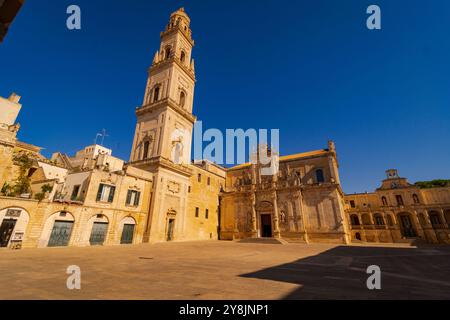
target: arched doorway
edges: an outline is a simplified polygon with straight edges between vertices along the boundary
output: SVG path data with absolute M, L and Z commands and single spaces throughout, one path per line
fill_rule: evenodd
M 257 204 L 257 211 L 259 218 L 259 233 L 260 237 L 265 238 L 269 238 L 273 237 L 273 230 L 272 221 L 273 211 L 274 211 L 272 203 L 271 203 L 267 201 L 263 201 Z
M 68 246 L 70 241 L 73 229 L 74 223 L 74 216 L 70 213 L 66 211 L 59 211 L 49 216 L 45 222 L 40 241 L 38 246 L 58 247 L 63 246 Z
M 417 233 L 414 226 L 412 216 L 409 212 L 398 213 L 399 222 L 402 234 L 405 237 L 416 237 Z
M 29 215 L 26 210 L 18 207 L 13 207 L 9 208 L 6 208 L 0 211 L 0 247 L 9 247 L 20 248 L 25 235 L 25 233 L 29 220 Z
M 359 241 L 361 241 L 361 234 L 358 232 L 359 233 L 355 233 L 355 239 Z
M 119 227 L 121 231 L 121 237 L 120 244 L 132 244 L 134 239 L 134 235 L 136 222 L 131 216 L 124 218 L 120 223 Z
M 106 216 L 102 214 L 98 214 L 91 217 L 91 218 L 88 223 L 88 226 L 91 226 L 91 231 L 89 239 L 89 244 L 92 246 L 99 245 L 103 245 L 106 239 L 108 229 L 109 225 L 109 222 Z

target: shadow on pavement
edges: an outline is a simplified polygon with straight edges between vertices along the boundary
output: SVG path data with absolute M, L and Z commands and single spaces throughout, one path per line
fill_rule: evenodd
M 240 275 L 243 277 L 285 282 L 296 284 L 300 287 L 282 298 L 284 299 L 450 299 L 450 248 L 445 246 L 437 247 L 404 248 L 340 246 L 318 254 L 292 262 L 246 274 Z M 366 283 L 367 279 L 371 274 L 366 274 L 367 266 L 376 265 L 381 268 L 381 290 L 368 290 Z

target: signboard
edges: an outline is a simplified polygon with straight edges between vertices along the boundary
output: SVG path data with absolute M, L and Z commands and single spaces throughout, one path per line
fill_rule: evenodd
M 8 209 L 5 215 L 6 217 L 10 217 L 19 218 L 21 213 L 21 210 L 15 209 Z

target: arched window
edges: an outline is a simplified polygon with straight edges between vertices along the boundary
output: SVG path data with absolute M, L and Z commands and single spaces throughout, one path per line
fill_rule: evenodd
M 144 146 L 143 157 L 144 160 L 148 158 L 149 148 L 150 144 L 150 140 L 149 142 L 148 140 L 144 142 Z
M 383 206 L 387 206 L 388 205 L 387 200 L 388 199 L 384 196 L 383 195 L 382 200 Z
M 380 214 L 375 214 L 374 216 L 375 224 L 379 226 L 381 226 L 385 225 L 383 218 Z
M 318 183 L 323 183 L 325 181 L 324 176 L 323 170 L 322 169 L 318 169 L 315 171 L 316 177 L 317 184 Z
M 413 194 L 412 198 L 413 196 L 413 201 L 415 204 L 419 204 L 420 203 L 419 198 L 417 195 L 418 194 Z
M 351 215 L 351 222 L 353 226 L 359 226 L 360 224 L 359 219 L 357 215 Z
M 159 100 L 160 90 L 160 86 L 156 86 L 154 89 L 153 100 L 153 102 L 155 102 Z
M 180 99 L 179 103 L 181 107 L 184 107 L 185 103 L 185 100 L 186 96 L 183 90 L 182 92 L 181 90 L 180 95 Z
M 355 239 L 361 241 L 361 237 L 360 233 L 356 233 L 355 235 Z
M 165 59 L 169 59 L 171 55 L 171 48 L 169 45 L 167 48 L 166 46 L 165 53 Z
M 430 220 L 433 226 L 438 225 L 442 224 L 441 223 L 441 220 L 438 213 L 436 212 L 431 212 L 429 216 L 430 218 Z
M 185 56 L 186 56 L 184 51 L 181 51 L 180 59 L 182 63 L 183 62 L 185 61 Z

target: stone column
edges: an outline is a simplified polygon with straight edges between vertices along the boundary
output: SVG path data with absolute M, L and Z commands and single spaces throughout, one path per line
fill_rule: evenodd
M 389 226 L 387 217 L 386 212 L 382 211 L 382 217 L 384 221 L 385 225 L 385 229 L 387 232 L 387 233 L 390 237 L 390 242 L 394 242 L 392 232 L 390 228 L 392 227 L 390 226 Z
M 441 220 L 441 224 L 444 228 L 448 228 L 449 227 L 446 221 L 444 211 L 441 207 L 439 210 L 439 212 Z
M 297 225 L 298 231 L 303 232 L 304 239 L 306 243 L 309 243 L 309 239 L 307 231 L 307 224 L 306 213 L 303 206 L 302 195 L 300 190 L 299 192 L 294 195 L 294 197 L 296 205 L 297 211 L 298 209 L 297 215 L 299 219 L 297 221 Z
M 238 239 L 239 237 L 239 224 L 240 204 L 239 202 L 235 202 L 235 213 L 234 226 L 233 237 L 234 239 Z
M 296 231 L 294 217 L 292 201 L 291 199 L 288 199 L 287 206 L 288 204 L 288 227 L 290 232 L 292 232 Z
M 252 228 L 251 233 L 252 238 L 257 238 L 258 234 L 257 229 L 257 221 L 256 202 L 256 196 L 254 192 L 253 191 L 251 198 L 252 216 Z
M 431 220 L 429 216 L 429 215 L 428 211 L 424 209 L 423 213 L 427 224 L 428 225 L 426 226 L 431 228 L 432 227 Z
M 413 213 L 413 219 L 415 226 L 416 224 L 416 229 L 419 237 L 420 237 L 425 240 L 426 239 L 423 228 L 422 227 L 418 218 L 418 214 L 416 210 L 414 210 Z
M 374 236 L 375 240 L 375 242 L 380 242 L 379 237 L 379 228 L 378 230 L 377 225 L 373 215 L 373 212 L 369 209 L 368 213 L 370 220 L 370 221 L 372 225 L 372 232 Z
M 275 238 L 280 238 L 279 219 L 279 214 L 277 201 L 278 201 L 276 193 L 276 191 L 273 196 L 273 203 L 274 211 L 273 224 L 274 222 L 273 230 L 273 234 Z

